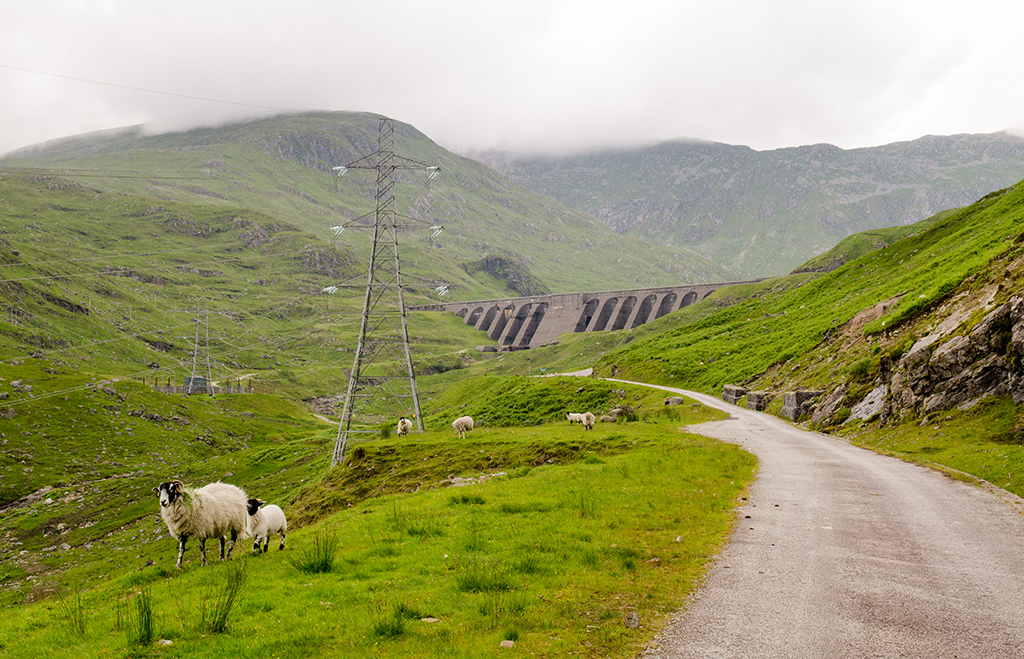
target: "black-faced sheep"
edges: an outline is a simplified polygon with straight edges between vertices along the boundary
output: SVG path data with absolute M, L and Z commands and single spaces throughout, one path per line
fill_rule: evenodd
M 412 424 L 410 420 L 403 416 L 399 420 L 397 426 L 397 432 L 398 436 L 406 436 L 410 432 L 412 428 Z
M 162 517 L 171 535 L 179 540 L 177 567 L 181 568 L 183 555 L 188 538 L 193 537 L 199 540 L 202 564 L 206 564 L 205 541 L 217 537 L 220 541 L 220 559 L 230 558 L 236 540 L 245 534 L 247 518 L 247 496 L 241 489 L 233 485 L 217 482 L 195 489 L 185 487 L 180 481 L 163 482 L 152 490 L 159 495 Z M 229 535 L 232 542 L 225 555 L 226 539 Z
M 595 415 L 588 411 L 582 414 L 582 423 L 586 430 L 592 430 L 596 419 Z
M 472 418 L 468 416 L 463 416 L 452 422 L 452 426 L 455 431 L 457 436 L 461 438 L 465 438 L 466 433 L 473 430 L 474 423 Z
M 263 501 L 253 498 L 249 498 L 247 504 L 248 519 L 246 530 L 248 535 L 254 538 L 253 553 L 260 553 L 261 540 L 264 554 L 268 549 L 270 536 L 278 533 L 280 538 L 279 550 L 284 550 L 287 524 L 283 511 L 279 506 L 272 504 L 268 505 Z

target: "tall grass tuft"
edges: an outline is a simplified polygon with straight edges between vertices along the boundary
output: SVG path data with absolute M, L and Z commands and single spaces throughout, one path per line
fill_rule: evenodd
M 149 588 L 145 588 L 134 595 L 130 601 L 126 602 L 122 601 L 118 603 L 117 612 L 117 627 L 125 631 L 129 645 L 143 646 L 149 646 L 155 637 L 155 625 L 152 600 Z
M 596 513 L 596 503 L 593 494 L 587 490 L 581 490 L 573 494 L 573 508 L 582 519 L 594 518 Z
M 220 582 L 209 586 L 201 600 L 200 607 L 200 620 L 199 627 L 204 633 L 219 634 L 227 630 L 229 616 L 243 589 L 247 578 L 246 570 L 243 564 L 233 563 L 223 571 L 223 577 Z
M 336 534 L 327 532 L 320 532 L 313 536 L 312 546 L 301 549 L 298 557 L 290 560 L 293 566 L 302 572 L 309 573 L 328 573 L 333 571 L 334 565 L 338 550 L 338 539 Z
M 468 561 L 461 561 L 457 563 L 456 585 L 462 592 L 497 592 L 514 590 L 514 586 L 507 570 L 499 563 L 494 563 L 474 557 Z
M 60 613 L 66 627 L 71 634 L 81 637 L 85 636 L 86 630 L 86 610 L 83 604 L 80 590 L 76 588 L 72 594 L 68 594 L 62 590 L 58 590 L 58 605 Z
M 397 638 L 405 633 L 407 628 L 406 620 L 424 618 L 424 614 L 414 606 L 409 605 L 403 602 L 392 606 L 389 611 L 385 611 L 382 603 L 377 603 L 371 629 L 373 636 L 385 639 Z

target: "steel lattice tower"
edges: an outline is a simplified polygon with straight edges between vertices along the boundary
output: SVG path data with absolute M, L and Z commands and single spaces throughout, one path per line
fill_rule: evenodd
M 196 306 L 196 325 L 191 374 L 185 386 L 185 394 L 190 395 L 196 390 L 195 383 L 197 371 L 201 366 L 198 360 L 200 349 L 200 324 L 203 328 L 203 347 L 202 351 L 206 364 L 206 392 L 213 396 L 213 387 L 209 353 L 208 308 L 207 300 L 201 297 Z M 202 302 L 202 308 L 199 307 Z
M 397 170 L 429 170 L 431 179 L 439 172 L 439 168 L 397 156 L 394 152 L 394 128 L 392 118 L 380 118 L 378 125 L 378 151 L 346 166 L 334 168 L 341 175 L 349 169 L 371 169 L 376 171 L 376 208 L 372 226 L 373 236 L 359 334 L 331 464 L 332 468 L 343 462 L 350 435 L 357 433 L 374 433 L 378 430 L 356 430 L 352 427 L 355 414 L 361 403 L 378 392 L 396 399 L 408 416 L 410 404 L 417 429 L 423 430 L 418 394 L 409 341 L 404 299 L 398 233 L 408 217 L 401 220 L 396 208 L 395 187 Z

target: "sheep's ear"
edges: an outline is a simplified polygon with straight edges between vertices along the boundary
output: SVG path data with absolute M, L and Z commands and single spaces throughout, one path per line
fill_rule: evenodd
M 157 487 L 153 487 L 152 490 L 154 493 L 158 493 L 158 495 L 160 491 L 160 487 L 158 485 Z

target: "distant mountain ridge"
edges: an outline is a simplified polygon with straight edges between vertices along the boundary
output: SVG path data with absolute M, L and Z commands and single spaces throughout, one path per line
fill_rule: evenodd
M 102 189 L 182 202 L 238 206 L 258 210 L 306 231 L 331 238 L 330 228 L 373 212 L 375 182 L 372 172 L 352 172 L 339 181 L 331 167 L 351 163 L 377 151 L 379 115 L 369 113 L 321 112 L 281 116 L 239 124 L 149 136 L 137 127 L 78 136 L 22 149 L 0 160 L 0 171 L 26 171 L 36 167 L 47 173 L 86 180 Z M 412 126 L 394 121 L 395 152 L 408 159 L 442 167 L 442 174 L 427 186 L 422 172 L 398 172 L 397 212 L 430 225 L 444 225 L 444 233 L 436 236 L 412 226 L 403 240 L 403 262 L 408 272 L 452 283 L 452 294 L 470 299 L 490 294 L 468 279 L 466 266 L 494 254 L 554 292 L 615 289 L 727 280 L 728 273 L 691 249 L 651 245 L 641 239 L 617 235 L 595 218 L 514 183 L 476 161 L 448 152 Z M 336 239 L 359 255 L 364 254 L 368 231 L 353 230 Z
M 826 144 L 761 151 L 722 143 L 676 140 L 645 148 L 610 150 L 559 157 L 518 156 L 508 152 L 483 152 L 470 155 L 517 183 L 601 219 L 615 231 L 657 243 L 692 248 L 741 278 L 784 274 L 850 235 L 873 229 L 911 224 L 947 209 L 964 206 L 1024 178 L 1024 138 L 1005 132 L 977 135 L 927 136 L 916 140 L 875 147 L 846 150 Z

